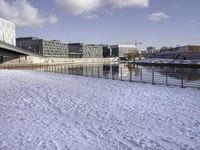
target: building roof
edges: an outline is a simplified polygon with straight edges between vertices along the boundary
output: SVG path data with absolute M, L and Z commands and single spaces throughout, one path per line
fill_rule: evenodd
M 38 40 L 40 38 L 36 37 L 18 37 L 20 38 L 16 38 L 16 40 Z
M 2 18 L 0 18 L 0 20 L 7 22 L 11 24 L 14 24 L 15 25 L 13 22 L 6 20 Z
M 119 44 L 118 45 L 114 45 L 110 46 L 113 48 L 113 47 L 126 48 L 136 48 L 136 45 L 134 44 Z

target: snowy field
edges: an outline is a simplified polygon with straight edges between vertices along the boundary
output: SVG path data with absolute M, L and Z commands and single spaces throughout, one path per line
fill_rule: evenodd
M 22 71 L 14 71 L 0 70 L 0 150 L 200 150 L 200 91 L 195 89 L 182 89 L 178 87 L 171 87 L 153 86 L 149 84 L 132 83 L 94 78 L 65 75 L 49 73 Z

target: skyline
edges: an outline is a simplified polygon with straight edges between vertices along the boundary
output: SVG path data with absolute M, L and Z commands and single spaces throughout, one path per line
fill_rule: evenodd
M 136 40 L 143 43 L 143 45 L 138 47 L 145 51 L 147 46 L 153 46 L 157 48 L 164 46 L 171 46 L 192 44 L 199 45 L 200 33 L 199 29 L 200 21 L 200 11 L 198 7 L 200 3 L 194 0 L 170 0 L 166 1 L 154 0 L 110 0 L 106 1 L 102 0 L 84 0 L 80 1 L 64 0 L 48 0 L 44 1 L 36 0 L 0 0 L 0 17 L 7 20 L 14 22 L 16 26 L 17 37 L 34 36 L 51 40 L 60 40 L 67 43 L 72 42 L 79 42 L 89 44 L 106 44 L 127 43 L 131 43 Z

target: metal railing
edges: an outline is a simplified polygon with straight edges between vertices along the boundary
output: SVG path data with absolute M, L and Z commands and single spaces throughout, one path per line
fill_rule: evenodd
M 155 69 L 148 69 L 137 68 L 137 70 L 133 70 L 126 68 L 111 68 L 107 70 L 105 69 L 101 66 L 85 66 L 63 65 L 57 65 L 39 64 L 35 65 L 31 64 L 33 65 L 25 65 L 21 66 L 17 65 L 0 65 L 0 69 L 15 70 L 31 70 L 45 72 L 51 72 L 63 74 L 76 75 L 91 77 L 103 78 L 108 79 L 125 81 L 134 82 L 149 83 L 153 85 L 158 84 L 169 86 L 178 86 L 182 88 L 183 88 L 187 87 L 200 89 L 200 74 L 189 73 L 185 74 L 180 72 L 178 73 L 171 72 L 166 70 L 167 71 L 162 71 Z

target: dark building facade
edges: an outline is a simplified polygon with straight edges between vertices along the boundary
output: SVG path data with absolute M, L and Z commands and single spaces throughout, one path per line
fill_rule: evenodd
M 103 56 L 104 58 L 109 57 L 111 57 L 111 49 L 109 45 L 101 45 L 103 48 Z
M 69 58 L 82 58 L 83 56 L 83 44 L 81 43 L 69 43 L 68 46 L 69 52 L 69 56 L 68 54 Z
M 21 48 L 34 53 L 47 57 L 60 57 L 67 58 L 68 56 L 68 44 L 60 42 L 61 41 L 54 40 L 50 41 L 37 38 L 33 37 L 27 37 L 23 38 L 18 38 L 16 39 L 16 43 L 17 47 Z

